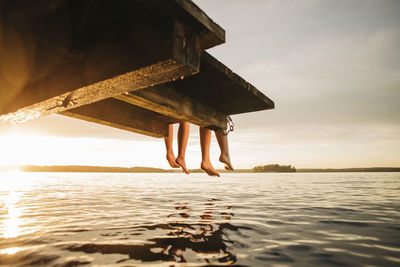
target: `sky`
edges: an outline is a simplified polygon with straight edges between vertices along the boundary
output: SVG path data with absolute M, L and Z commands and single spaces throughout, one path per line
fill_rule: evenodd
M 363 167 L 384 166 L 389 167 L 400 166 L 400 15 L 400 1 L 348 0 L 327 1 L 315 0 L 250 0 L 196 0 L 195 3 L 226 31 L 226 43 L 207 51 L 252 84 L 275 102 L 275 109 L 232 116 L 236 130 L 229 134 L 230 152 L 233 165 L 237 168 L 252 168 L 257 165 L 272 164 L 289 164 L 301 168 L 313 167 L 320 168 Z M 163 140 L 57 115 L 50 115 L 15 127 L 0 123 L 0 166 L 33 164 L 45 165 L 148 166 L 168 169 Z M 197 126 L 192 126 L 186 156 L 188 168 L 199 168 L 201 158 Z M 217 143 L 214 137 L 211 146 L 211 159 L 215 168 L 222 168 L 222 164 L 218 163 L 219 152 Z

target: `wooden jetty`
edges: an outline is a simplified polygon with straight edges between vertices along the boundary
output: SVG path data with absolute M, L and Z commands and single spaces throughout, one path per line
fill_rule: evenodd
M 6 0 L 0 2 L 0 120 L 17 123 L 56 113 L 155 137 L 168 136 L 168 124 L 186 121 L 212 129 L 225 129 L 227 115 L 256 111 L 274 108 L 274 102 L 204 50 L 225 42 L 225 31 L 189 0 L 44 0 L 40 1 Z

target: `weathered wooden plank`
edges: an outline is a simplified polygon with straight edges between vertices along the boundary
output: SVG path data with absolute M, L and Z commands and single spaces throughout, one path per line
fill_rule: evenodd
M 114 97 L 120 100 L 133 104 L 179 120 L 187 121 L 200 126 L 212 129 L 226 129 L 226 119 L 227 115 L 217 111 L 217 110 L 195 100 L 188 96 L 178 92 L 172 88 L 166 86 L 161 87 L 152 87 L 124 94 Z
M 159 119 L 159 115 L 149 110 L 144 109 L 113 98 L 109 98 L 87 105 L 82 106 L 65 111 L 59 114 L 83 120 L 113 127 L 154 137 L 164 137 L 168 136 L 168 124 L 175 121 L 163 121 Z
M 220 112 L 228 115 L 265 110 L 274 108 L 274 102 L 257 89 L 212 56 L 206 52 L 203 52 L 201 58 L 201 69 L 199 74 L 188 77 L 182 80 L 178 80 L 155 86 L 160 88 L 168 86 L 182 94 L 190 97 L 194 100 L 214 108 Z
M 192 24 L 195 23 L 200 24 L 203 28 L 200 35 L 200 43 L 202 50 L 205 50 L 220 44 L 225 43 L 225 31 L 217 24 L 211 19 L 196 5 L 192 1 L 184 0 L 174 0 L 182 9 L 188 13 L 186 16 L 187 18 L 193 20 Z M 194 22 L 193 18 L 197 19 Z

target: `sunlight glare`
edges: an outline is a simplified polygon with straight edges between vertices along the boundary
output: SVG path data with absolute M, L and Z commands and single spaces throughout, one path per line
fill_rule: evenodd
M 24 248 L 16 247 L 12 247 L 8 248 L 2 249 L 0 251 L 0 254 L 11 255 L 15 254 L 20 251 L 24 250 Z
M 37 157 L 41 150 L 39 149 L 42 144 L 37 140 L 36 136 L 31 133 L 21 131 L 17 129 L 10 130 L 12 131 L 1 134 L 0 139 L 0 146 L 3 152 L 0 156 L 0 162 L 2 165 L 17 166 L 23 165 L 26 160 L 35 156 Z
M 30 190 L 31 187 L 35 184 L 37 176 L 29 174 L 16 169 L 11 171 L 5 172 L 0 173 L 1 174 L 0 185 L 0 191 L 9 191 L 10 193 L 13 191 Z
M 19 129 L 14 129 L 11 131 L 0 133 L 0 146 L 2 153 L 0 153 L 0 166 L 14 166 L 35 165 L 40 166 L 65 165 L 115 166 L 120 167 L 145 166 L 153 167 L 167 164 L 164 158 L 164 149 L 161 140 L 151 141 L 120 140 L 109 138 L 77 137 L 72 137 L 45 135 Z

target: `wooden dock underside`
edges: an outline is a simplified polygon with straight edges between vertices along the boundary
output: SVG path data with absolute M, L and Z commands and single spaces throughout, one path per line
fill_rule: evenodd
M 198 72 L 201 51 L 225 41 L 225 32 L 189 0 L 103 0 L 99 1 L 85 0 L 67 0 L 61 1 L 47 0 L 39 1 L 7 0 L 0 2 L 0 24 L 1 28 L 0 49 L 0 115 L 4 121 L 22 122 L 26 120 L 88 104 L 129 91 L 137 90 L 157 84 L 192 75 Z
M 122 129 L 139 132 L 150 136 L 163 137 L 164 135 L 158 135 L 153 131 L 146 133 L 146 129 L 137 126 L 136 120 L 150 121 L 155 124 L 159 121 L 159 128 L 163 127 L 167 130 L 166 122 L 173 123 L 181 121 L 187 121 L 194 124 L 212 129 L 226 129 L 226 117 L 229 115 L 256 111 L 274 108 L 274 102 L 267 97 L 250 84 L 245 81 L 216 59 L 204 51 L 201 57 L 201 68 L 199 73 L 186 78 L 115 96 L 121 102 L 113 102 L 114 107 L 106 106 L 113 110 L 113 114 L 120 112 L 118 116 L 125 117 L 124 110 L 119 107 L 127 103 L 140 108 L 152 111 L 156 114 L 151 114 L 137 112 L 133 120 L 125 120 L 122 126 L 118 121 L 102 123 L 101 119 L 104 115 L 101 106 L 98 102 L 90 105 L 84 106 L 87 117 L 81 117 L 82 113 L 81 109 L 71 109 L 61 114 Z
M 0 3 L 0 24 L 3 30 L 0 34 L 0 56 L 3 62 L 0 66 L 0 120 L 17 123 L 49 114 L 55 113 L 155 137 L 167 137 L 169 124 L 184 121 L 212 129 L 225 129 L 227 115 L 250 112 L 274 108 L 274 102 L 203 50 L 225 42 L 225 32 L 190 0 L 122 0 L 82 1 L 70 0 L 56 2 L 45 0 L 38 7 L 33 1 L 27 6 L 24 0 L 7 0 Z M 21 61 L 27 65 L 20 68 L 20 64 L 12 63 L 12 56 L 23 54 Z M 18 83 L 12 79 L 19 75 L 23 78 Z M 9 69 L 5 68 L 6 62 L 11 64 Z M 29 50 L 34 51 L 34 56 L 30 56 Z M 21 45 L 21 40 L 29 46 Z

